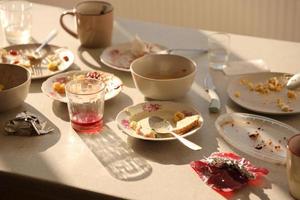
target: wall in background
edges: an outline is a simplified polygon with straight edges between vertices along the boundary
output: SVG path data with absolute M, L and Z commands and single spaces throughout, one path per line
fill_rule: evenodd
M 294 41 L 300 42 L 300 0 L 107 0 L 115 6 L 115 15 L 120 17 L 161 23 L 165 24 L 217 31 L 221 31 L 254 36 Z M 53 0 L 32 0 L 35 2 L 45 3 L 60 6 L 66 8 L 71 8 L 79 0 L 65 0 L 61 1 Z

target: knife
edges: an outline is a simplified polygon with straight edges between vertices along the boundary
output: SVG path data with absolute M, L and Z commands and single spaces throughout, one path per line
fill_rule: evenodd
M 216 94 L 216 89 L 214 84 L 212 78 L 209 73 L 208 73 L 205 78 L 204 83 L 205 88 L 210 98 L 209 109 L 210 112 L 214 113 L 219 112 L 221 106 L 219 97 L 217 93 Z

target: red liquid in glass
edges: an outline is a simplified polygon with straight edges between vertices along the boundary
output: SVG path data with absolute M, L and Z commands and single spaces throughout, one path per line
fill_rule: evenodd
M 97 133 L 101 131 L 103 127 L 103 118 L 96 113 L 90 112 L 86 113 L 82 113 L 74 114 L 72 119 L 71 122 L 73 129 L 80 133 L 87 133 L 91 134 L 93 133 Z

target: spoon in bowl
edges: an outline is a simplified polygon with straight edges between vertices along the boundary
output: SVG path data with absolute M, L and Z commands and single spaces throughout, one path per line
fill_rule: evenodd
M 172 125 L 168 121 L 157 116 L 152 116 L 150 117 L 149 118 L 149 124 L 152 129 L 156 132 L 160 134 L 170 134 L 173 136 L 183 144 L 187 147 L 193 150 L 197 151 L 202 149 L 203 148 L 179 135 L 174 132 L 173 131 Z

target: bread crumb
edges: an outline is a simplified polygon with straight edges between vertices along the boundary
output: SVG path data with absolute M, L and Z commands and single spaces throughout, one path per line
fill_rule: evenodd
M 239 98 L 241 95 L 239 91 L 236 91 L 234 95 L 235 97 Z
M 290 90 L 288 90 L 287 95 L 288 98 L 292 99 L 296 99 L 297 95 L 294 91 Z

